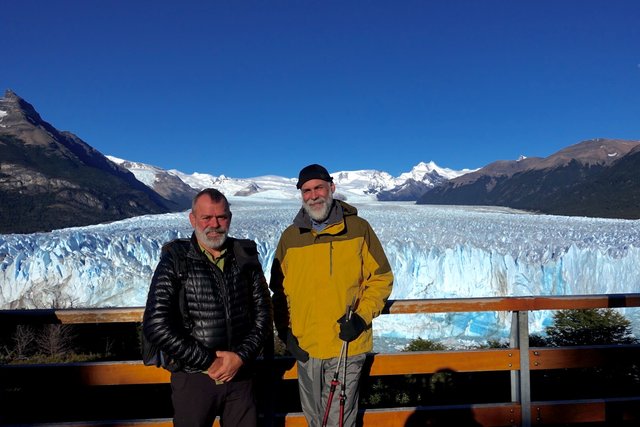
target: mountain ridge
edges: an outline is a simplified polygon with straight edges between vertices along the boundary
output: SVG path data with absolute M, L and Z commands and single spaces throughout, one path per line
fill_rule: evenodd
M 140 162 L 104 155 L 71 132 L 58 130 L 42 118 L 33 106 L 8 89 L 0 103 L 0 233 L 24 233 L 100 223 L 146 214 L 173 212 L 189 208 L 193 196 L 204 187 L 216 187 L 226 195 L 250 198 L 295 199 L 301 197 L 295 187 L 296 178 L 271 175 L 249 178 L 233 178 L 197 172 L 189 175 L 174 169 L 167 170 Z M 419 204 L 442 204 L 502 206 L 550 214 L 596 216 L 637 219 L 640 214 L 640 141 L 598 138 L 568 146 L 547 157 L 521 157 L 516 160 L 498 160 L 478 169 L 454 170 L 440 167 L 434 162 L 420 162 L 409 171 L 395 177 L 384 171 L 368 169 L 353 171 L 331 171 L 337 190 L 335 197 L 349 201 L 415 201 Z
M 452 177 L 460 176 L 471 170 L 465 169 L 458 171 L 438 166 L 434 161 L 420 162 L 409 171 L 395 178 L 386 172 L 370 169 L 330 172 L 336 186 L 336 198 L 355 201 L 415 201 L 425 190 L 441 183 Z M 129 169 L 140 180 L 158 191 L 156 186 L 158 181 L 167 180 L 167 175 L 178 177 L 184 183 L 196 191 L 208 187 L 215 187 L 228 196 L 250 197 L 255 196 L 279 199 L 300 197 L 295 186 L 297 179 L 273 175 L 269 175 L 247 178 L 231 178 L 224 175 L 217 176 L 199 172 L 187 174 L 174 169 L 168 170 L 139 162 L 130 162 L 108 155 L 109 159 Z
M 530 158 L 514 161 L 497 161 L 471 173 L 452 179 L 426 192 L 417 200 L 417 204 L 450 204 L 503 206 L 548 214 L 589 216 L 609 218 L 640 219 L 640 141 L 598 138 L 569 146 L 545 158 Z
M 32 105 L 8 89 L 0 100 L 0 197 L 3 203 L 0 209 L 0 233 L 26 233 L 107 222 L 145 214 L 170 212 L 189 208 L 193 196 L 203 187 L 214 186 L 226 194 L 245 197 L 299 198 L 295 185 L 296 179 L 270 175 L 251 179 L 236 179 L 199 173 L 188 175 L 176 170 L 166 170 L 142 163 L 104 155 L 71 132 L 59 130 L 44 120 Z M 396 178 L 381 170 L 334 171 L 335 182 L 339 187 L 335 197 L 350 200 L 375 200 L 377 195 L 384 194 L 387 200 L 415 200 L 424 190 L 439 184 L 445 178 L 457 177 L 470 170 L 458 171 L 440 167 L 432 161 L 418 163 L 412 170 Z
M 166 213 L 180 208 L 175 202 L 164 198 L 137 180 L 133 174 L 110 161 L 103 155 L 71 132 L 60 131 L 42 119 L 33 106 L 8 89 L 0 101 L 0 218 L 0 233 L 24 233 L 111 221 L 151 213 Z

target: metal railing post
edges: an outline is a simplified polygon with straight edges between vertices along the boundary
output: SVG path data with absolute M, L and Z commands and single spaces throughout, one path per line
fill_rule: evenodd
M 518 348 L 520 357 L 520 367 L 519 371 L 511 371 L 511 390 L 512 402 L 518 402 L 521 406 L 522 427 L 531 427 L 531 394 L 530 371 L 529 344 L 528 311 L 514 311 L 512 315 L 510 347 L 515 349 Z
M 519 312 L 513 310 L 512 315 L 510 334 L 509 347 L 513 349 L 519 349 L 519 330 L 518 326 Z M 520 403 L 520 389 L 519 372 L 515 370 L 510 370 L 511 386 L 511 401 L 516 403 Z

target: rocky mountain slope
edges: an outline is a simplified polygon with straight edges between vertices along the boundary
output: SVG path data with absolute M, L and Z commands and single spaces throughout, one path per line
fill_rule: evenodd
M 417 200 L 419 204 L 481 205 L 502 206 L 551 214 L 636 219 L 640 218 L 640 141 L 605 139 L 600 138 L 582 142 L 568 147 L 546 158 L 527 158 L 516 161 L 500 161 L 492 163 L 474 172 L 458 177 L 428 191 Z
M 0 233 L 27 233 L 117 220 L 145 214 L 169 212 L 181 208 L 174 202 L 166 199 L 140 182 L 128 171 L 115 164 L 72 133 L 59 131 L 41 118 L 33 106 L 11 91 L 7 91 L 0 101 Z

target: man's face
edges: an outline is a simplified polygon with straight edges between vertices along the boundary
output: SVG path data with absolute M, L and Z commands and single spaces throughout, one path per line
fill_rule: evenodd
M 332 205 L 333 199 L 332 195 L 335 190 L 335 185 L 320 179 L 314 179 L 306 182 L 301 186 L 301 191 L 303 202 L 303 207 L 310 217 L 316 221 L 322 221 L 327 218 Z
M 194 208 L 189 216 L 190 222 L 194 229 L 198 241 L 204 246 L 210 249 L 217 250 L 221 249 L 227 237 L 231 220 L 231 214 L 228 210 L 224 201 L 214 202 L 209 196 L 205 194 L 196 201 Z

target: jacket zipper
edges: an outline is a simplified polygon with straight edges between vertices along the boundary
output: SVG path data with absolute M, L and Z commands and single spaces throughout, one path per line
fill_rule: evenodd
M 225 311 L 225 323 L 227 339 L 227 348 L 224 350 L 231 351 L 231 319 L 229 307 L 229 295 L 227 285 L 225 278 L 225 273 L 216 266 L 211 264 L 211 268 L 213 269 L 216 276 L 219 280 L 218 283 L 220 287 L 221 292 L 221 298 L 223 302 L 223 306 Z
M 332 276 L 333 271 L 332 266 L 333 268 L 333 244 L 334 243 L 330 242 L 330 246 L 329 261 L 330 265 L 329 266 L 330 276 Z

